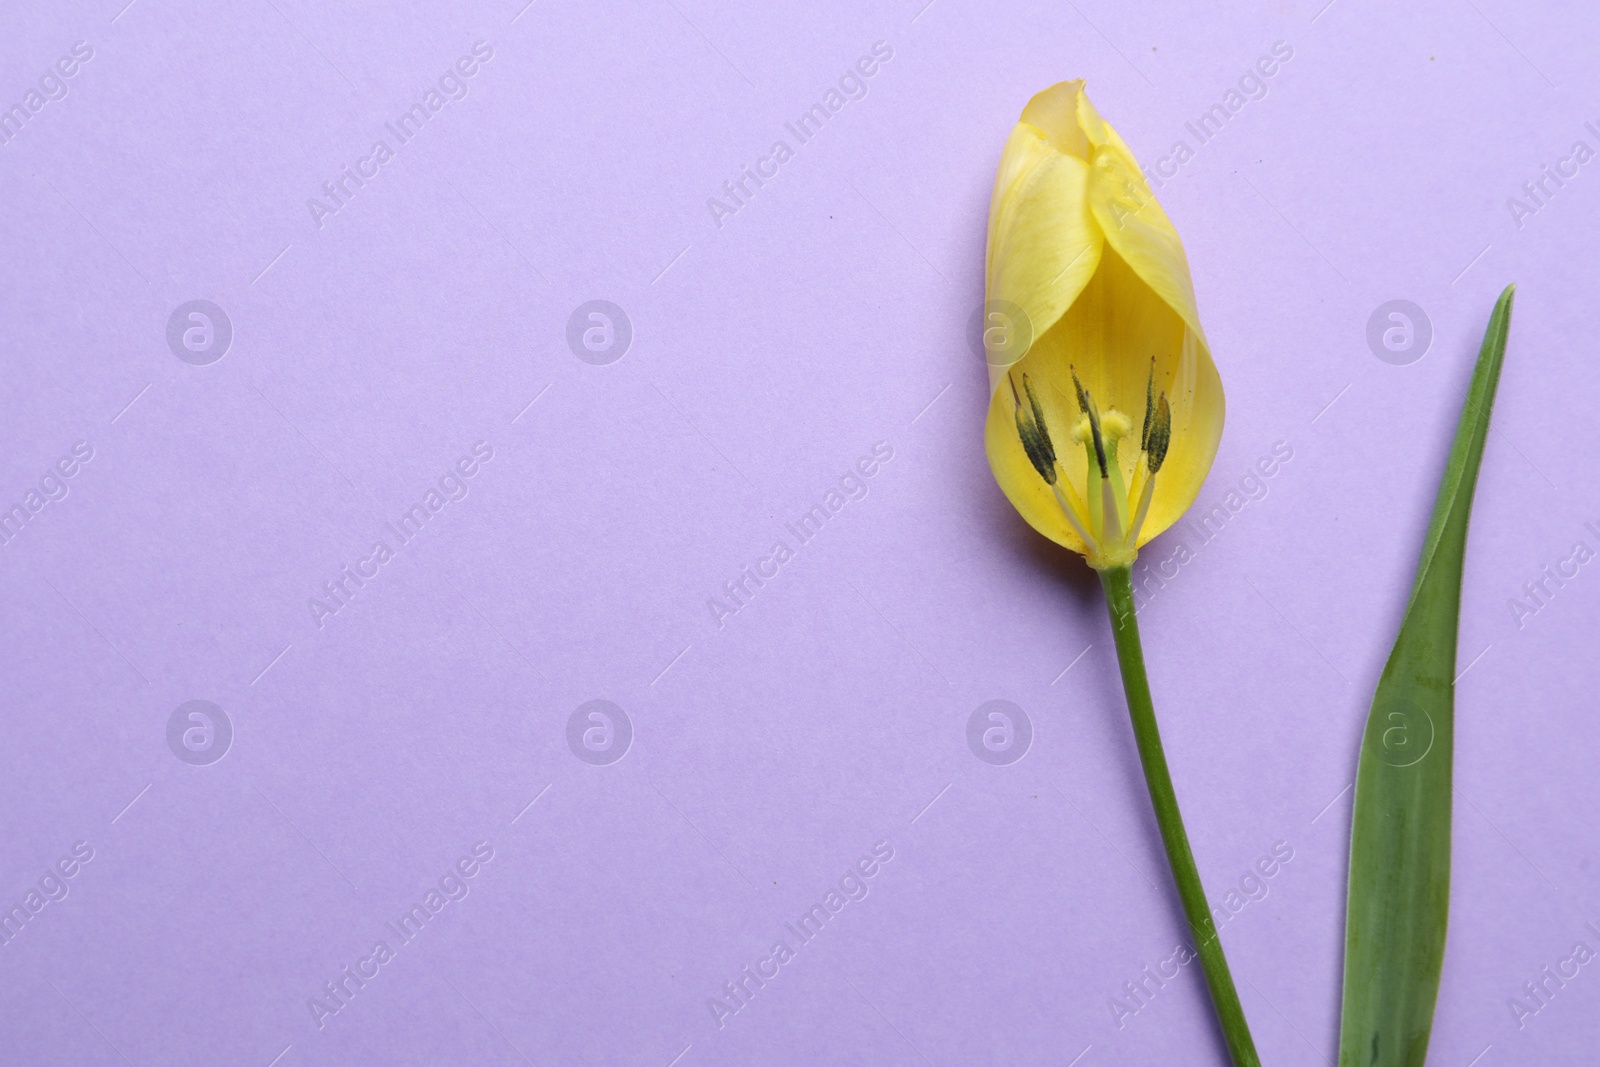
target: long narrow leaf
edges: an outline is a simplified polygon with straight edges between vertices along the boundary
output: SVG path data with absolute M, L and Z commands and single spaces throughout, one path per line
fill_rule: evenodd
M 1361 746 L 1354 799 L 1339 1067 L 1421 1067 L 1426 1056 L 1445 947 L 1449 894 L 1456 647 L 1463 560 L 1471 506 L 1507 340 L 1514 286 L 1508 286 L 1497 302 L 1488 325 L 1435 504 L 1409 603 L 1372 703 Z

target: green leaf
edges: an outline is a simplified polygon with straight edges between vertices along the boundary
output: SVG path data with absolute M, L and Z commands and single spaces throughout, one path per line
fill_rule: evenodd
M 1487 328 L 1436 501 L 1404 619 L 1373 699 L 1361 746 L 1354 800 L 1339 1066 L 1348 1067 L 1421 1067 L 1426 1056 L 1445 946 L 1449 894 L 1454 716 L 1453 698 L 1462 567 L 1472 500 L 1506 345 L 1514 286 L 1508 286 L 1498 299 Z

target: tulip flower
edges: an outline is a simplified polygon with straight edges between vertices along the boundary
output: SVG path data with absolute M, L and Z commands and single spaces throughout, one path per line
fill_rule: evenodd
M 984 341 L 992 383 L 985 432 L 986 453 L 999 486 L 1024 519 L 1044 536 L 1084 556 L 1102 579 L 1138 750 L 1167 854 L 1231 1056 L 1240 1066 L 1259 1063 L 1187 840 L 1155 719 L 1137 627 L 1130 569 L 1140 547 L 1174 523 L 1194 500 L 1214 458 L 1223 423 L 1224 394 L 1201 326 L 1184 248 L 1125 143 L 1090 103 L 1081 80 L 1058 84 L 1031 98 L 1002 151 L 988 224 Z
M 1140 547 L 1173 524 L 1194 500 L 1213 459 L 1223 424 L 1224 394 L 1200 322 L 1184 248 L 1126 145 L 1094 109 L 1078 80 L 1050 87 L 1030 100 L 1003 151 L 991 204 L 988 234 L 987 301 L 990 322 L 1007 314 L 1022 321 L 1007 325 L 1032 337 L 1029 346 L 1002 346 L 990 360 L 991 398 L 985 437 L 988 456 L 999 486 L 1028 523 L 1045 536 L 1078 553 L 1099 571 L 1131 565 Z

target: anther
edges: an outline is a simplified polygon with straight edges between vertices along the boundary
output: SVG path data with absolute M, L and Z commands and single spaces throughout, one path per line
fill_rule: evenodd
M 1056 461 L 1056 455 L 1040 403 L 1032 387 L 1029 375 L 1023 373 L 1023 387 L 1032 410 L 1033 420 L 1043 452 L 1048 462 L 1053 466 Z
M 1076 396 L 1080 411 L 1087 415 L 1089 411 L 1089 403 L 1087 395 L 1075 370 L 1075 366 L 1069 365 L 1069 369 L 1072 377 L 1076 392 Z
M 1079 386 L 1085 406 L 1085 412 L 1088 416 L 1095 454 L 1100 473 L 1103 478 L 1109 477 L 1109 472 L 1105 446 L 1098 414 L 1090 394 Z
M 1047 484 L 1054 485 L 1057 478 L 1054 452 L 1042 419 L 1042 411 L 1024 374 L 1024 388 L 1027 392 L 1030 404 L 1025 409 L 1014 381 L 1008 373 L 1007 380 L 1012 389 L 1014 401 L 1014 415 L 1019 439 L 1025 452 L 1036 471 Z
M 1146 451 L 1148 468 L 1152 477 L 1160 470 L 1170 445 L 1171 427 L 1171 414 L 1170 407 L 1166 394 L 1162 391 L 1155 407 L 1154 418 L 1149 430 Z
M 1080 409 L 1089 421 L 1089 430 L 1093 441 L 1097 463 L 1102 477 L 1108 476 L 1108 466 L 1099 417 L 1090 394 L 1082 385 L 1074 365 L 1069 365 Z
M 1018 434 L 1027 456 L 1037 472 L 1048 484 L 1054 484 L 1057 477 L 1056 469 L 1038 429 L 1021 406 L 1014 409 Z
M 1154 411 L 1154 392 L 1153 385 L 1155 370 L 1156 358 L 1152 355 L 1150 375 L 1147 380 L 1147 392 L 1145 412 L 1141 432 L 1140 449 L 1142 453 L 1148 451 L 1150 434 L 1152 426 L 1152 418 Z

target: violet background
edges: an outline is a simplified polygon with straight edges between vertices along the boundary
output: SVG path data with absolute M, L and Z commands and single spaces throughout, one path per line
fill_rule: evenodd
M 0 953 L 1 1061 L 23 1064 L 1125 1064 L 1225 1062 L 1196 967 L 1186 967 L 1119 1027 L 1110 1002 L 1184 936 L 1132 747 L 1099 594 L 1083 564 L 1032 535 L 993 486 L 980 445 L 986 378 L 964 335 L 982 295 L 983 225 L 999 146 L 1031 92 L 1077 75 L 1147 166 L 1184 138 L 1196 153 L 1157 193 L 1182 234 L 1229 403 L 1228 427 L 1199 508 L 1217 505 L 1279 441 L 1294 455 L 1142 610 L 1156 700 L 1200 868 L 1217 903 L 1280 841 L 1294 853 L 1223 932 L 1264 1063 L 1330 1063 L 1336 1044 L 1349 792 L 1365 709 L 1399 618 L 1460 400 L 1494 295 L 1520 283 L 1506 368 L 1477 496 L 1462 605 L 1452 921 L 1430 1064 L 1589 1063 L 1600 1035 L 1600 965 L 1589 964 L 1519 1029 L 1507 1001 L 1600 925 L 1595 638 L 1600 565 L 1587 564 L 1520 626 L 1510 602 L 1581 542 L 1600 550 L 1593 326 L 1600 163 L 1589 163 L 1518 227 L 1506 203 L 1600 125 L 1593 12 L 1577 4 L 1458 0 L 1210 5 L 634 2 L 109 2 L 11 5 L 0 17 L 0 105 L 11 106 L 79 40 L 94 56 L 0 151 L 0 500 L 9 508 L 81 439 L 95 455 L 0 552 L 5 757 L 0 778 L 0 905 L 10 909 L 79 840 L 95 855 Z M 307 604 L 479 440 L 495 452 L 453 502 L 320 629 Z M 305 205 L 478 40 L 494 58 L 320 229 Z M 879 841 L 894 853 L 852 901 L 720 1030 L 707 1005 Z M 495 858 L 320 1029 L 307 1005 L 480 840 Z M 623 760 L 592 767 L 567 747 L 568 716 L 597 697 L 624 708 L 635 734 Z M 223 707 L 235 734 L 220 762 L 191 767 L 167 747 L 168 717 L 193 698 Z M 167 347 L 168 316 L 191 298 L 223 307 L 235 336 L 220 361 L 195 367 Z M 968 717 L 992 698 L 1022 706 L 1034 735 L 1020 762 L 989 766 L 967 747 Z M 1425 356 L 1397 367 L 1368 349 L 1368 316 L 1396 297 L 1422 306 L 1435 334 Z M 609 366 L 580 361 L 565 340 L 569 315 L 592 298 L 624 308 L 634 339 Z M 807 145 L 784 129 L 881 40 L 894 55 Z M 807 545 L 784 531 L 881 440 L 895 455 Z M 1294 53 L 1209 144 L 1185 130 L 1279 40 Z M 706 202 L 782 137 L 796 155 L 720 228 Z M 719 629 L 706 603 L 781 538 L 796 555 Z M 1172 534 L 1145 550 L 1146 567 L 1177 550 Z

